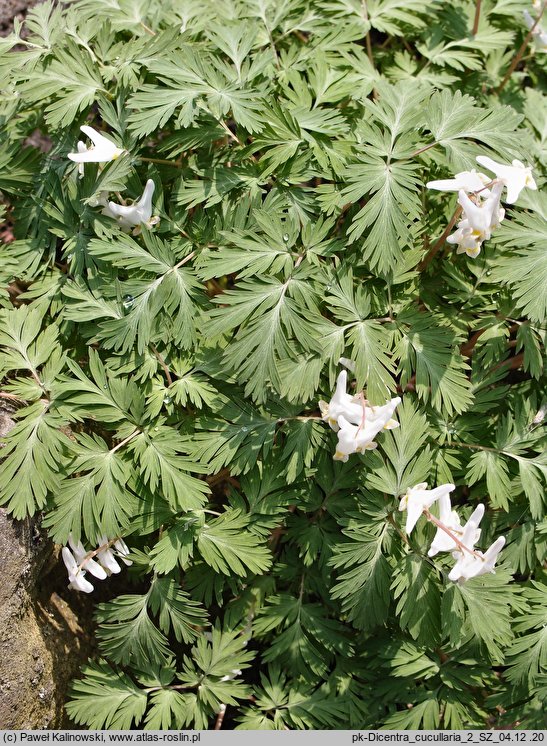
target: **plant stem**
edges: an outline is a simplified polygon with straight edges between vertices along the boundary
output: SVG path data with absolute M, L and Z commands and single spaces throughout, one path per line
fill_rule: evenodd
M 180 168 L 182 163 L 178 160 L 172 161 L 164 159 L 150 158 L 148 157 L 138 156 L 139 160 L 146 162 L 159 164 L 166 165 L 171 165 Z
M 452 442 L 448 444 L 449 448 L 451 446 L 467 448 L 472 450 L 476 450 L 493 453 L 506 456 L 515 460 L 520 461 L 522 458 L 510 452 L 498 449 L 492 447 L 484 446 L 476 444 L 469 444 L 461 442 L 452 441 Z
M 122 538 L 121 536 L 118 536 L 110 540 L 96 549 L 88 552 L 82 560 L 77 567 L 77 574 L 81 571 L 86 563 L 93 558 L 102 551 L 109 548 Z
M 449 223 L 441 236 L 429 251 L 425 258 L 423 259 L 418 268 L 421 272 L 428 266 L 445 242 L 448 236 L 456 223 L 462 212 L 462 207 L 458 205 Z
M 234 134 L 223 120 L 218 120 L 218 122 L 222 128 L 231 139 L 239 145 L 242 146 L 243 144 L 239 138 Z
M 408 160 L 415 157 L 420 154 L 438 145 L 438 142 L 434 142 L 422 147 L 414 152 L 409 156 L 406 158 L 400 159 L 403 160 Z
M 156 32 L 155 32 L 142 21 L 140 21 L 140 24 L 143 29 L 148 33 L 153 36 L 157 35 L 156 34 Z
M 476 0 L 476 4 L 474 21 L 472 31 L 472 37 L 476 36 L 478 29 L 480 19 L 481 9 L 481 0 Z
M 173 271 L 184 265 L 194 257 L 196 253 L 197 252 L 193 251 L 192 252 L 174 266 L 170 271 Z
M 123 440 L 113 448 L 110 450 L 110 454 L 113 454 L 129 442 L 138 435 L 141 434 L 141 430 L 137 428 L 133 433 Z
M 3 398 L 12 401 L 20 403 L 26 403 L 26 400 L 25 400 L 20 397 L 16 396 L 16 395 L 5 392 L 0 392 L 0 398 Z
M 373 68 L 375 68 L 375 66 L 370 35 L 370 25 L 367 4 L 366 0 L 362 0 L 362 8 L 365 21 L 369 25 L 369 29 L 366 33 L 365 40 L 366 49 L 369 60 Z
M 215 731 L 220 730 L 221 728 L 226 711 L 227 707 L 225 704 L 221 704 L 218 712 L 217 717 L 214 728 Z
M 495 91 L 498 96 L 501 93 L 512 74 L 521 60 L 528 45 L 533 35 L 535 30 L 539 23 L 547 6 L 547 0 L 545 0 L 542 5 L 540 12 L 533 25 L 529 31 L 506 73 L 501 83 Z
M 173 380 L 170 371 L 164 359 L 157 349 L 154 344 L 151 343 L 150 346 L 153 352 L 164 372 L 167 381 L 169 386 L 172 386 Z

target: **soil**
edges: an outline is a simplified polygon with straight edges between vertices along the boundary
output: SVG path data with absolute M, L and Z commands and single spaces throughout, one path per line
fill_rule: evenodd
M 36 0 L 0 0 L 0 37 L 9 35 L 13 29 L 13 24 L 15 19 L 22 21 L 26 15 L 26 11 L 37 3 Z

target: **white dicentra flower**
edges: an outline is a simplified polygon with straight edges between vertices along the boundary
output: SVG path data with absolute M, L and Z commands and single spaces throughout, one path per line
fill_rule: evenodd
M 458 245 L 457 253 L 465 253 L 474 259 L 480 252 L 483 241 L 490 238 L 493 230 L 498 227 L 505 214 L 504 209 L 499 205 L 504 183 L 500 180 L 495 182 L 487 199 L 476 205 L 463 190 L 459 191 L 458 201 L 463 209 L 464 218 L 458 223 L 456 232 L 447 238 L 447 242 Z
M 474 554 L 464 551 L 453 552 L 453 556 L 456 561 L 455 565 L 449 574 L 449 579 L 454 582 L 463 581 L 480 576 L 489 572 L 494 573 L 494 567 L 499 554 L 505 543 L 505 537 L 499 537 L 490 547 L 485 553 L 474 550 Z M 474 545 L 473 538 L 478 527 L 470 521 L 467 525 L 461 542 L 467 547 L 472 550 Z
M 441 522 L 453 535 L 456 539 L 461 540 L 469 522 L 472 522 L 477 528 L 484 514 L 484 505 L 479 504 L 470 517 L 468 522 L 463 527 L 456 511 L 452 510 L 448 494 L 440 497 L 439 504 L 440 512 L 439 517 Z M 457 550 L 458 546 L 452 537 L 445 531 L 441 528 L 437 526 L 437 532 L 428 551 L 428 556 L 432 557 L 441 552 L 450 552 Z M 480 529 L 476 528 L 475 533 L 472 537 L 473 544 L 477 542 L 480 536 Z
M 78 141 L 77 146 L 77 152 L 81 154 L 87 151 L 87 147 L 83 141 Z M 79 178 L 83 178 L 84 176 L 84 163 L 82 162 L 78 164 L 78 169 Z
M 128 566 L 133 564 L 132 560 L 128 559 L 127 556 L 130 552 L 130 551 L 123 539 L 119 537 L 119 539 L 115 541 L 114 546 L 120 559 Z
M 507 189 L 506 202 L 513 204 L 518 198 L 521 191 L 526 187 L 532 190 L 537 190 L 537 186 L 532 175 L 532 167 L 526 166 L 518 160 L 513 160 L 511 166 L 499 163 L 486 156 L 477 156 L 476 159 L 479 164 L 492 171 Z
M 108 576 L 104 569 L 98 562 L 91 558 L 85 560 L 85 570 L 98 579 L 104 579 Z M 70 533 L 68 541 L 71 550 L 78 564 L 82 563 L 88 554 L 88 551 L 86 550 L 81 542 L 76 543 Z
M 339 429 L 338 418 L 342 415 L 351 422 L 360 421 L 363 414 L 364 402 L 347 393 L 347 371 L 343 370 L 338 376 L 335 391 L 329 403 L 322 400 L 319 401 L 319 406 L 322 416 L 323 421 L 327 422 L 336 433 Z
M 85 579 L 85 570 L 81 569 L 78 564 L 72 553 L 68 547 L 63 547 L 62 552 L 62 557 L 65 565 L 68 571 L 69 579 L 69 587 L 85 593 L 90 593 L 94 590 L 94 586 L 90 582 Z
M 333 459 L 347 462 L 349 455 L 375 449 L 378 445 L 373 440 L 381 430 L 397 428 L 399 424 L 392 416 L 401 399 L 397 397 L 381 406 L 371 406 L 362 402 L 360 415 L 351 421 L 344 415 L 340 415 L 338 419 L 338 440 L 336 450 Z
M 80 164 L 91 162 L 103 163 L 117 159 L 125 151 L 93 128 L 84 124 L 80 129 L 85 133 L 94 144 L 88 148 L 82 143 L 78 143 L 77 152 L 68 154 L 68 158 L 73 161 Z M 83 150 L 80 146 L 83 145 Z
M 105 202 L 102 212 L 103 215 L 113 218 L 124 231 L 129 231 L 133 228 L 139 228 L 143 224 L 150 228 L 159 221 L 158 217 L 152 218 L 152 200 L 155 188 L 154 180 L 149 179 L 146 183 L 143 193 L 140 199 L 132 205 L 127 206 L 118 204 L 112 201 Z
M 452 191 L 458 191 L 462 190 L 468 193 L 474 192 L 478 192 L 482 198 L 487 198 L 490 194 L 489 190 L 484 187 L 493 180 L 473 169 L 472 171 L 466 171 L 456 174 L 454 178 L 450 179 L 438 180 L 428 182 L 425 187 L 445 192 Z
M 119 573 L 121 569 L 114 555 L 113 548 L 116 549 L 117 554 L 125 564 L 129 565 L 133 563 L 125 557 L 130 552 L 122 538 L 115 541 L 113 547 L 108 547 L 109 541 L 106 537 L 100 537 L 99 546 L 103 548 L 96 552 L 97 561 L 88 555 L 92 554 L 86 550 L 81 542 L 76 543 L 70 533 L 68 541 L 69 545 L 62 548 L 62 557 L 69 574 L 69 587 L 89 594 L 94 590 L 94 586 L 85 578 L 87 572 L 99 579 L 106 579 L 110 574 Z
M 399 511 L 407 510 L 407 518 L 405 528 L 406 533 L 410 534 L 425 509 L 429 509 L 435 501 L 448 494 L 455 489 L 455 485 L 451 484 L 445 484 L 431 490 L 428 489 L 427 483 L 420 483 L 409 489 L 401 499 L 399 507 Z

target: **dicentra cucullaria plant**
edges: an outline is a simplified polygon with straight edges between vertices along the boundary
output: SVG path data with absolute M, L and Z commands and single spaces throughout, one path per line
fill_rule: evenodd
M 547 111 L 540 83 L 546 67 L 545 2 L 511 0 L 78 0 L 37 5 L 0 45 L 0 179 L 6 223 L 0 257 L 0 395 L 14 411 L 16 425 L 3 440 L 0 501 L 17 519 L 40 512 L 49 534 L 62 550 L 72 590 L 93 592 L 92 577 L 112 599 L 95 606 L 100 658 L 90 661 L 74 684 L 66 710 L 74 722 L 94 728 L 446 728 L 506 726 L 541 728 L 547 700 L 546 536 L 543 347 L 547 306 L 547 200 L 541 190 L 546 167 Z

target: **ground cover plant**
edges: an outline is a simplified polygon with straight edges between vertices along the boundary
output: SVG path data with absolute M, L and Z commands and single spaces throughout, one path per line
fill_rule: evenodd
M 543 345 L 547 304 L 546 106 L 541 86 L 547 58 L 545 4 L 518 0 L 226 0 L 79 0 L 68 4 L 39 4 L 0 46 L 0 180 L 6 241 L 0 250 L 0 394 L 16 408 L 16 426 L 4 440 L 0 470 L 0 501 L 16 519 L 37 513 L 62 553 L 72 591 L 91 593 L 113 573 L 125 576 L 128 590 L 95 607 L 100 657 L 89 661 L 74 684 L 66 709 L 73 722 L 93 728 L 236 728 L 256 729 L 544 727 L 547 640 L 544 563 L 546 546 Z

